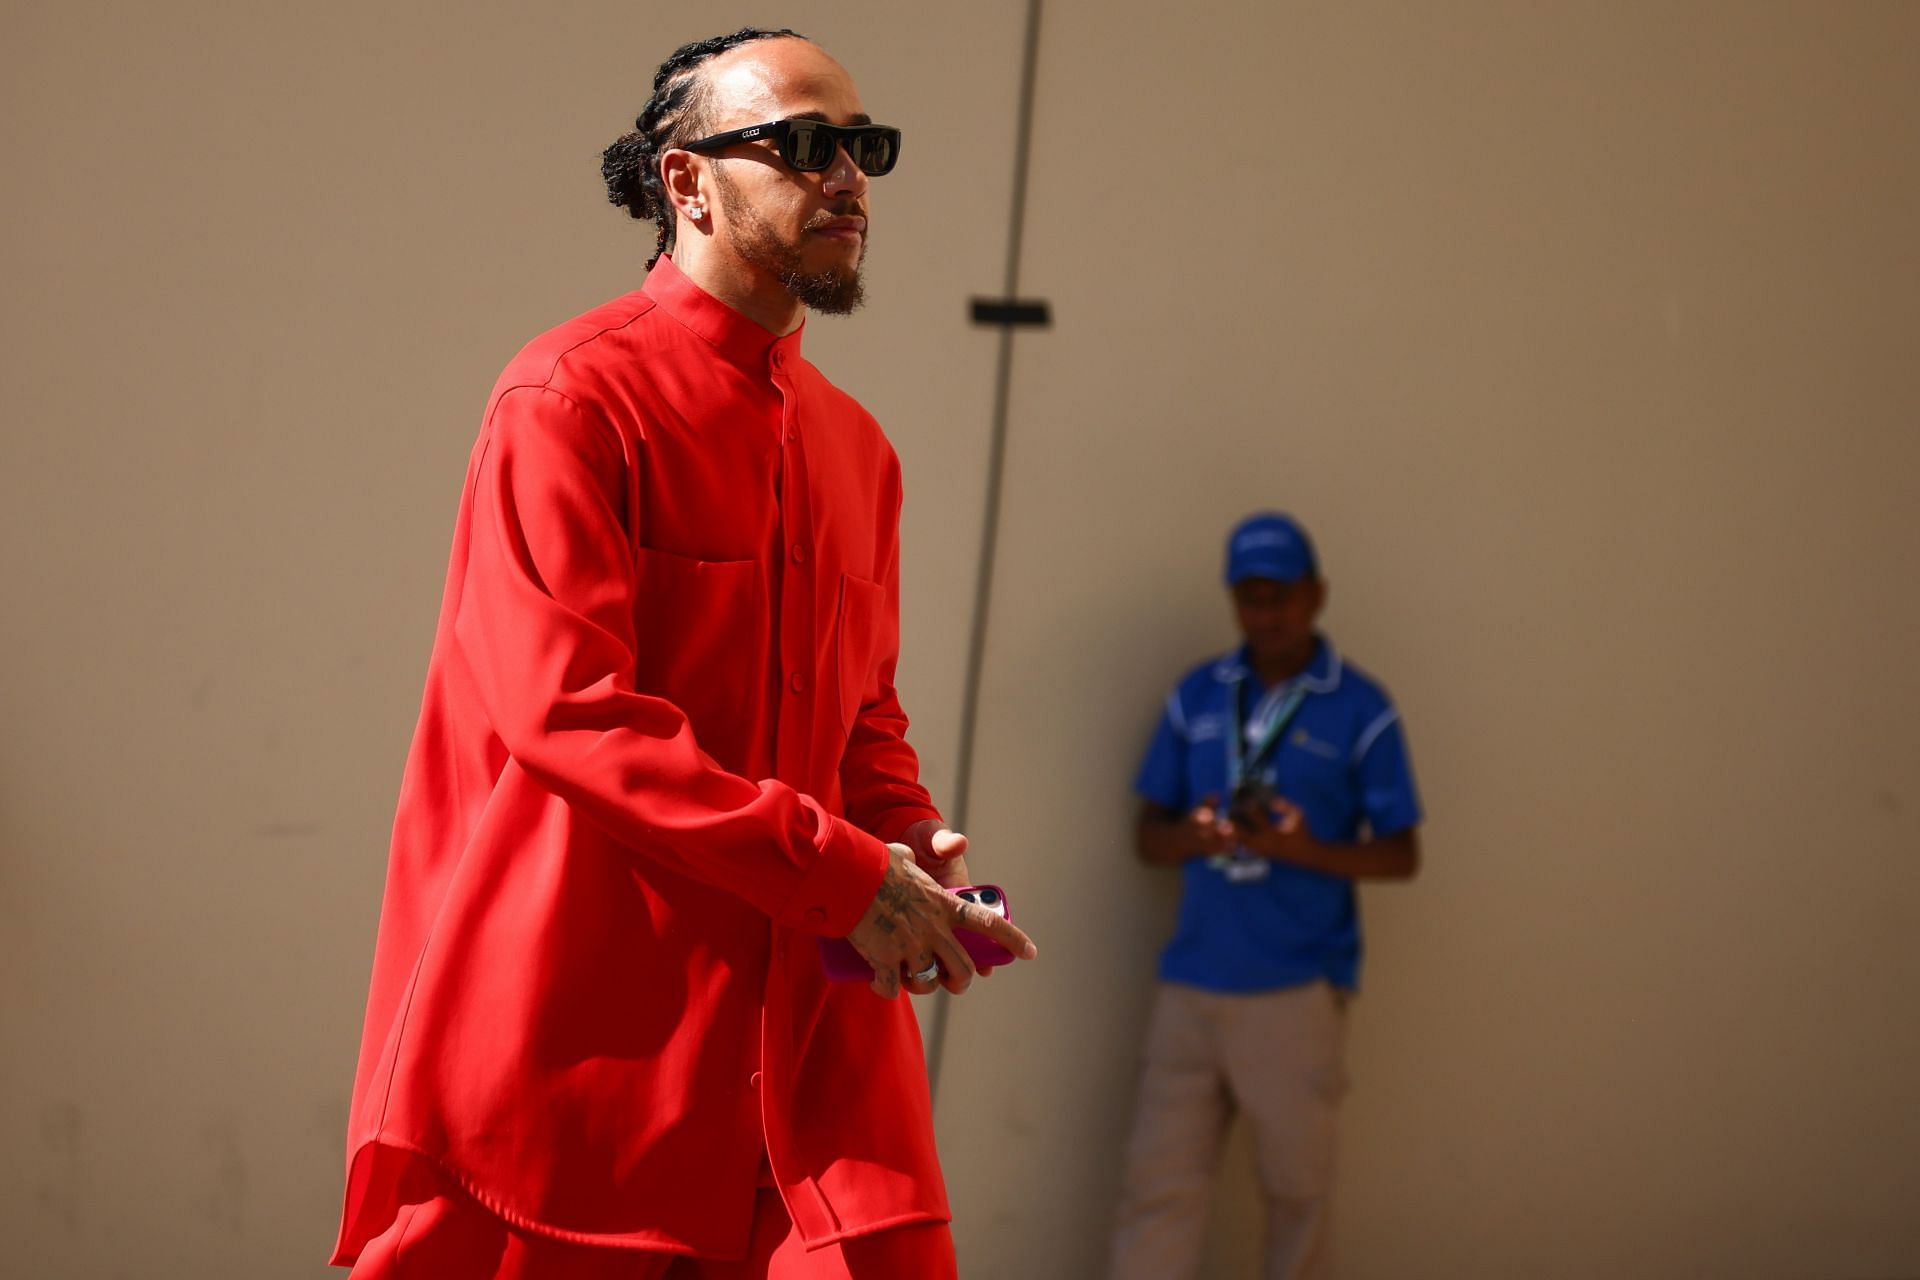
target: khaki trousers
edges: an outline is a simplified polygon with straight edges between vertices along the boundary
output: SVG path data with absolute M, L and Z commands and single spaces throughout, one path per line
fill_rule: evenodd
M 1165 982 L 1158 987 L 1146 1045 L 1144 1071 L 1111 1252 L 1110 1280 L 1186 1280 L 1196 1274 L 1203 1251 L 1209 1194 L 1229 1122 L 1237 1110 L 1248 1118 L 1267 1212 L 1265 1280 L 1300 1280 L 1321 1275 L 1333 1167 L 1336 1109 L 1347 1088 L 1344 1055 L 1346 997 L 1323 981 L 1275 992 L 1225 996 Z

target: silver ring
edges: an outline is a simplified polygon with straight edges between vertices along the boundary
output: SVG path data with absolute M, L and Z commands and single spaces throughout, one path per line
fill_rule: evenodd
M 924 970 L 908 974 L 910 980 L 919 983 L 931 982 L 936 979 L 941 969 L 937 959 Z

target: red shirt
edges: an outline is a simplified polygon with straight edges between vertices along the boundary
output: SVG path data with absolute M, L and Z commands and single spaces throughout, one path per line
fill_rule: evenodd
M 423 1157 L 510 1223 L 558 1239 L 728 1257 L 744 1252 L 763 1157 L 809 1243 L 905 1223 L 948 1219 L 917 1024 L 908 1002 L 824 981 L 815 938 L 848 934 L 873 899 L 888 859 L 883 843 L 937 813 L 921 785 L 893 682 L 897 650 L 899 462 L 873 418 L 801 357 L 799 332 L 779 339 L 693 285 L 664 257 L 641 289 L 540 336 L 511 361 L 493 392 L 470 463 L 423 704 L 400 795 L 350 1123 L 346 1203 L 335 1261 L 345 1263 L 393 1219 L 398 1168 Z

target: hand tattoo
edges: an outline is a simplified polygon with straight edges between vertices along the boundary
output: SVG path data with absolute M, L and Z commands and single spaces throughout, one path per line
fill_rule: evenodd
M 912 902 L 905 877 L 899 877 L 890 869 L 877 894 L 877 899 L 882 909 L 875 919 L 876 926 L 884 933 L 891 934 L 910 912 Z

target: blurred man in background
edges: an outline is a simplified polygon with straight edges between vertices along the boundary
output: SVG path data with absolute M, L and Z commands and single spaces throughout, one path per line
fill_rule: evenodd
M 1150 864 L 1180 866 L 1184 883 L 1178 926 L 1163 955 L 1112 1252 L 1112 1280 L 1175 1280 L 1195 1274 L 1203 1251 L 1207 1204 L 1227 1124 L 1237 1111 L 1250 1121 L 1267 1209 L 1267 1280 L 1314 1276 L 1323 1259 L 1338 1104 L 1345 1090 L 1344 1045 L 1347 1000 L 1357 987 L 1361 950 L 1354 881 L 1410 878 L 1418 867 L 1421 810 L 1397 713 L 1384 690 L 1339 655 L 1316 625 L 1328 592 L 1306 532 L 1287 515 L 1266 512 L 1244 520 L 1228 540 L 1225 577 L 1244 642 L 1238 650 L 1198 665 L 1172 690 L 1138 778 L 1138 855 Z

